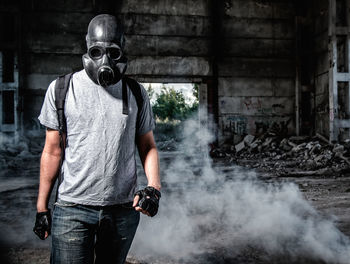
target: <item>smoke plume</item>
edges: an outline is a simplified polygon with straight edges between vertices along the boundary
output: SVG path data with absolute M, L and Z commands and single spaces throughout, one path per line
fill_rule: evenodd
M 321 216 L 302 195 L 297 186 L 291 183 L 267 183 L 259 179 L 254 171 L 245 171 L 237 166 L 228 167 L 213 165 L 208 155 L 208 143 L 213 141 L 213 137 L 208 130 L 200 126 L 197 120 L 193 119 L 185 122 L 183 134 L 184 138 L 173 158 L 167 164 L 161 164 L 161 173 L 163 188 L 159 214 L 153 218 L 143 217 L 131 250 L 131 254 L 143 260 L 167 259 L 182 263 L 212 263 L 208 260 L 198 261 L 199 257 L 218 253 L 228 256 L 236 256 L 248 248 L 255 248 L 264 252 L 269 256 L 278 256 L 292 260 L 303 258 L 330 263 L 350 263 L 350 240 L 336 228 L 334 222 Z

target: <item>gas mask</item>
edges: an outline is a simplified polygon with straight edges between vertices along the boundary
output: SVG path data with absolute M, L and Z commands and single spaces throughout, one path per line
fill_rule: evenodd
M 84 69 L 91 80 L 95 82 L 95 83 L 104 87 L 115 84 L 121 80 L 126 70 L 127 64 L 127 58 L 123 55 L 124 38 L 124 34 L 122 26 L 113 15 L 102 14 L 93 18 L 89 24 L 86 39 L 88 52 L 82 56 Z

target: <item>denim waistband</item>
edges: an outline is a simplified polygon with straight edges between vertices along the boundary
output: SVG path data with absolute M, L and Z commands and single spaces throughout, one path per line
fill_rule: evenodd
M 99 209 L 118 208 L 131 208 L 133 204 L 133 201 L 132 201 L 125 203 L 120 204 L 106 205 L 102 206 L 94 205 L 81 204 L 65 201 L 61 199 L 58 198 L 55 204 L 61 205 L 64 206 L 74 206 L 79 205 L 91 208 Z

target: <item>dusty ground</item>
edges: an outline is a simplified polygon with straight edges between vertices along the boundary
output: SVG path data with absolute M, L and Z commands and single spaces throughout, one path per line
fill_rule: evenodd
M 1 263 L 22 263 L 24 264 L 49 263 L 49 243 L 40 241 L 33 235 L 32 230 L 35 214 L 35 203 L 37 192 L 39 164 L 40 153 L 35 153 L 30 156 L 26 155 L 18 156 L 5 153 L 7 156 L 0 160 L 3 164 L 0 174 L 0 179 L 2 183 L 0 189 L 0 200 L 1 246 L 2 258 Z M 277 176 L 272 172 L 265 172 L 261 171 L 258 176 L 266 182 L 283 181 L 291 181 L 297 184 L 307 200 L 311 202 L 314 207 L 326 217 L 335 216 L 337 225 L 342 232 L 350 237 L 350 174 L 345 174 L 340 177 L 334 177 L 330 175 L 318 176 L 311 176 L 285 177 Z M 198 256 L 198 263 L 315 263 L 304 260 L 290 260 L 279 256 L 272 260 L 262 252 L 257 249 L 252 249 L 248 248 L 238 256 L 234 258 L 224 257 L 228 253 L 223 254 L 218 248 L 217 252 L 204 256 Z M 161 163 L 164 166 L 172 160 L 170 152 L 166 154 L 160 153 Z M 232 166 L 232 163 L 227 164 L 223 161 L 219 160 L 215 164 L 225 171 L 226 164 Z M 143 263 L 142 260 L 130 258 L 128 263 Z M 166 260 L 160 260 L 156 263 L 171 263 Z M 246 167 L 250 167 L 249 161 L 244 163 Z
M 311 202 L 311 204 L 325 216 L 335 216 L 337 225 L 341 231 L 350 237 L 350 173 L 334 175 L 327 174 L 323 175 L 289 177 L 278 176 L 273 172 L 266 172 L 262 170 L 259 174 L 260 178 L 261 178 L 268 182 L 271 181 L 290 181 L 298 184 L 299 188 L 307 200 Z M 252 161 L 239 162 L 245 165 L 247 169 L 251 166 Z M 260 161 L 254 161 L 255 163 Z
M 41 244 L 41 241 L 36 241 L 36 244 L 28 244 L 34 238 L 30 238 L 31 232 L 31 228 L 30 224 L 34 218 L 34 213 L 28 213 L 28 208 L 35 208 L 36 186 L 28 187 L 21 189 L 17 189 L 1 193 L 0 204 L 2 213 L 0 218 L 3 225 L 12 226 L 8 233 L 3 229 L 4 235 L 8 238 L 16 236 L 13 230 L 20 229 L 19 237 L 23 236 L 16 245 L 11 245 L 5 249 L 5 255 L 9 263 L 37 264 L 49 262 L 49 249 Z M 340 178 L 324 177 L 306 177 L 290 178 L 276 177 L 272 174 L 268 173 L 262 173 L 261 176 L 265 181 L 292 181 L 298 184 L 300 189 L 308 200 L 322 213 L 326 216 L 334 215 L 337 218 L 336 223 L 340 230 L 350 237 L 350 174 Z M 205 263 L 271 263 L 264 254 L 256 250 L 248 249 L 240 255 L 234 259 L 222 259 L 211 256 L 205 257 Z M 273 263 L 292 263 L 291 261 L 281 260 L 276 259 Z M 129 258 L 130 263 L 142 263 L 142 261 Z M 29 225 L 22 226 L 23 217 Z M 220 251 L 218 251 L 216 256 L 220 256 Z M 159 263 L 166 263 L 165 261 Z

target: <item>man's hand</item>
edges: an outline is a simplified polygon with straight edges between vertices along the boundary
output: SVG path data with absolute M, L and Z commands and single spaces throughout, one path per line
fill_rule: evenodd
M 36 214 L 36 218 L 35 225 L 33 229 L 34 232 L 40 239 L 45 240 L 51 233 L 51 221 L 52 223 L 50 209 L 48 209 L 48 211 L 43 212 L 39 212 Z
M 139 205 L 140 196 L 139 195 L 135 195 L 133 203 L 133 208 L 134 206 L 135 210 L 140 212 L 146 215 L 150 216 L 150 214 L 146 211 L 142 209 Z
M 148 186 L 143 190 L 137 191 L 134 198 L 133 206 L 135 210 L 152 217 L 156 215 L 158 211 L 159 204 L 159 200 L 161 196 L 160 192 L 154 188 L 150 186 Z

